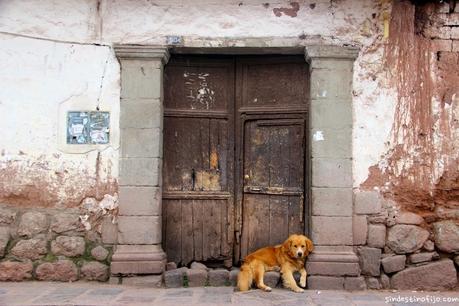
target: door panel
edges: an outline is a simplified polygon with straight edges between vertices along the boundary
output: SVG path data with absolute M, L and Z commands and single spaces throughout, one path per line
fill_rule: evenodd
M 242 107 L 271 107 L 286 108 L 294 106 L 306 106 L 308 99 L 308 85 L 307 81 L 308 71 L 308 67 L 303 58 L 299 58 L 294 56 L 286 56 L 282 57 L 273 57 L 267 58 L 261 57 L 246 59 L 240 59 L 239 64 L 240 76 L 242 84 Z
M 304 119 L 274 119 L 268 120 L 263 119 L 259 120 L 246 121 L 244 137 L 243 192 L 243 222 L 242 245 L 241 251 L 243 256 L 263 246 L 281 243 L 291 233 L 303 232 L 304 224 L 303 218 L 304 200 L 304 132 L 305 124 Z
M 163 245 L 170 261 L 185 265 L 195 260 L 223 260 L 232 258 L 232 244 L 234 227 L 233 216 L 234 167 L 233 134 L 234 68 L 233 59 L 208 59 L 200 57 L 175 57 L 165 68 L 164 152 L 163 171 Z

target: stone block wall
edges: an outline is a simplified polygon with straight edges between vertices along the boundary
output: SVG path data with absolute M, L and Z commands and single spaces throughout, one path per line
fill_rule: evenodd
M 431 223 L 419 214 L 400 210 L 397 204 L 391 200 L 386 200 L 376 191 L 363 191 L 356 194 L 355 198 L 354 223 L 355 250 L 359 257 L 360 273 L 364 279 L 366 288 L 371 289 L 436 290 L 445 290 L 457 288 L 458 284 L 457 274 L 459 270 L 459 226 L 455 220 L 443 220 L 439 219 Z
M 87 218 L 78 210 L 68 209 L 64 211 L 49 209 L 20 209 L 10 206 L 0 204 L 0 281 L 42 280 L 47 281 L 75 281 L 79 279 L 101 281 L 106 281 L 109 276 L 109 264 L 113 249 L 113 245 L 116 241 L 114 226 L 111 221 L 112 217 L 108 213 L 99 217 L 89 225 Z

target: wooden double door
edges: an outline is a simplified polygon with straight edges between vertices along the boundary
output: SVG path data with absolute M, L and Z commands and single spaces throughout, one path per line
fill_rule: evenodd
M 261 247 L 281 243 L 290 233 L 307 233 L 308 199 L 306 176 L 308 167 L 306 163 L 307 145 L 306 141 L 308 88 L 308 68 L 302 56 L 188 56 L 178 55 L 172 57 L 164 71 L 163 198 L 163 246 L 170 260 L 182 265 L 195 261 L 229 265 L 237 263 L 248 253 Z

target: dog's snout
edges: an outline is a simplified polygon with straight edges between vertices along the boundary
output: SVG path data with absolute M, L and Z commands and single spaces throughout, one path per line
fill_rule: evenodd
M 303 255 L 304 254 L 300 251 L 298 252 L 297 253 L 298 257 L 302 257 Z

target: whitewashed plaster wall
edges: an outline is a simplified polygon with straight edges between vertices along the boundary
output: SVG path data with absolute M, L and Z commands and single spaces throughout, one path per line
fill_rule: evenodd
M 368 177 L 368 168 L 378 162 L 386 150 L 394 115 L 395 93 L 388 85 L 388 76 L 384 73 L 383 60 L 384 39 L 383 35 L 384 15 L 390 14 L 390 4 L 386 1 L 360 0 L 325 1 L 298 1 L 299 8 L 294 18 L 282 12 L 279 18 L 272 10 L 278 8 L 295 9 L 294 5 L 287 1 L 224 0 L 175 1 L 119 0 L 62 0 L 56 1 L 0 0 L 0 132 L 0 172 L 15 168 L 0 180 L 0 194 L 20 192 L 22 186 L 33 184 L 36 179 L 44 180 L 59 197 L 50 199 L 60 206 L 77 205 L 97 181 L 109 184 L 101 193 L 114 191 L 118 171 L 119 67 L 111 46 L 116 43 L 143 44 L 165 44 L 167 35 L 182 36 L 184 46 L 204 47 L 209 46 L 299 46 L 321 42 L 332 44 L 360 46 L 361 52 L 355 63 L 353 101 L 354 115 L 353 148 L 354 187 L 358 187 Z M 112 111 L 112 139 L 109 146 L 86 151 L 75 151 L 63 144 L 62 128 L 65 123 L 65 111 L 73 108 L 94 110 L 99 103 L 100 109 Z M 22 201 L 31 205 L 33 201 Z

